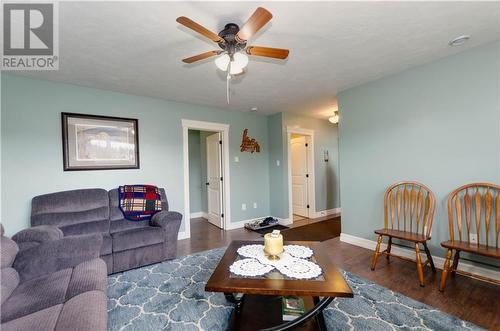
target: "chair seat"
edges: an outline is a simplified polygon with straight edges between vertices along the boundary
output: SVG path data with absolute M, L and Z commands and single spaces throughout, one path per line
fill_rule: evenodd
M 490 246 L 473 244 L 465 241 L 458 241 L 450 241 L 442 242 L 441 245 L 446 248 L 473 253 L 489 257 L 500 258 L 500 248 Z
M 390 229 L 380 229 L 374 231 L 376 234 L 386 236 L 392 237 L 394 238 L 406 240 L 414 242 L 425 242 L 431 238 L 418 233 L 403 231 L 402 231 Z

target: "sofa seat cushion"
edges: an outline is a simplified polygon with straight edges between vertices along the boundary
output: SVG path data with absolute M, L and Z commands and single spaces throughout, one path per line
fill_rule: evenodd
M 1 283 L 1 290 L 0 294 L 1 304 L 5 302 L 19 284 L 20 279 L 19 275 L 16 270 L 10 267 L 2 268 L 0 277 Z
M 60 314 L 55 330 L 60 331 L 76 330 L 81 331 L 105 331 L 107 328 L 107 297 L 105 292 L 101 291 L 88 291 L 72 298 L 65 303 Z
M 113 242 L 113 252 L 117 252 L 156 244 L 164 242 L 164 232 L 162 228 L 156 227 L 144 227 L 142 228 L 134 229 L 123 231 L 117 232 L 112 234 Z
M 76 266 L 73 270 L 66 294 L 65 299 L 66 301 L 77 295 L 90 291 L 97 290 L 104 292 L 106 292 L 107 278 L 107 268 L 105 262 L 100 258 L 86 261 Z
M 149 227 L 149 221 L 132 221 L 124 219 L 120 219 L 118 220 L 114 220 L 110 222 L 110 233 L 114 233 L 129 230 L 142 228 L 147 227 Z
M 64 303 L 67 290 L 72 274 L 72 269 L 64 269 L 59 271 L 23 282 L 16 288 L 2 306 L 2 314 L 1 319 L 2 323 L 24 316 L 55 305 Z
M 103 239 L 103 243 L 100 252 L 100 256 L 102 256 L 112 254 L 112 238 L 110 234 L 108 233 L 103 233 L 102 235 Z
M 1 328 L 2 331 L 33 331 L 37 330 L 50 331 L 55 330 L 58 319 L 63 306 L 62 304 L 58 304 L 47 308 L 19 318 L 10 321 L 6 323 L 2 323 Z

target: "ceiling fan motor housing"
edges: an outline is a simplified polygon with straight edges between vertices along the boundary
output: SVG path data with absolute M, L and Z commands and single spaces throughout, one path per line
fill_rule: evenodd
M 245 49 L 247 42 L 245 41 L 237 41 L 236 35 L 240 29 L 238 25 L 234 23 L 228 23 L 222 31 L 220 31 L 218 35 L 224 40 L 218 43 L 218 44 L 223 50 L 227 51 L 230 56 L 237 52 L 241 51 L 241 50 Z

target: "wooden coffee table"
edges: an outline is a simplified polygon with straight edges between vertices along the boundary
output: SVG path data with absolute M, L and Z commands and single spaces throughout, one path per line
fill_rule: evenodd
M 343 276 L 329 258 L 326 250 L 320 243 L 306 242 L 285 242 L 285 244 L 292 244 L 308 246 L 314 251 L 313 259 L 323 268 L 323 274 L 320 280 L 302 280 L 262 278 L 258 279 L 232 275 L 229 270 L 230 265 L 238 258 L 237 249 L 243 245 L 256 244 L 264 244 L 260 241 L 233 241 L 228 247 L 224 255 L 205 286 L 205 290 L 211 292 L 223 292 L 230 301 L 234 303 L 235 307 L 230 320 L 228 330 L 286 330 L 290 329 L 299 330 L 326 330 L 322 312 L 331 302 L 336 297 L 353 297 L 352 291 Z M 283 322 L 281 314 L 281 296 L 289 296 L 289 295 L 302 297 L 306 306 L 306 313 L 293 321 Z

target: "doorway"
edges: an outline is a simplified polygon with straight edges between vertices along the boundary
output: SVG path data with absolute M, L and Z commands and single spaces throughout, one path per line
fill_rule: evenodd
M 196 225 L 201 221 L 209 223 L 221 229 L 225 229 L 230 213 L 229 194 L 229 160 L 228 135 L 229 125 L 217 123 L 186 120 L 182 120 L 183 131 L 184 163 L 184 200 L 185 230 L 179 235 L 179 239 L 190 237 L 191 229 L 191 219 L 196 219 Z
M 294 222 L 308 218 L 315 218 L 315 213 L 314 203 L 315 199 L 314 189 L 315 185 L 314 180 L 314 131 L 297 128 L 289 128 L 287 133 L 288 149 L 288 173 L 289 201 L 289 208 L 290 220 Z

